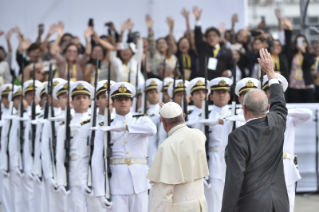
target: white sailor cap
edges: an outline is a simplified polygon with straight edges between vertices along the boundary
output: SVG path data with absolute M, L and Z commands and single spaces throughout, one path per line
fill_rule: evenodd
M 174 80 L 172 79 L 174 78 L 166 77 L 162 83 L 163 83 L 162 86 L 163 84 L 162 92 L 165 91 L 167 91 L 169 86 L 173 83 Z
M 113 99 L 121 97 L 126 97 L 133 98 L 133 96 L 135 96 L 136 91 L 134 87 L 134 86 L 129 83 L 125 82 L 118 82 L 111 86 L 111 98 Z
M 9 95 L 10 92 L 12 88 L 12 84 L 8 83 L 3 85 L 0 87 L 0 96 L 2 97 L 4 95 Z
M 164 104 L 160 111 L 161 118 L 162 117 L 168 119 L 174 118 L 182 114 L 183 112 L 181 106 L 174 102 L 169 102 L 165 104 Z
M 258 79 L 254 78 L 246 77 L 248 78 L 244 78 L 237 82 L 235 89 L 235 93 L 238 97 L 239 96 L 244 92 L 246 92 L 252 89 L 256 89 L 260 87 L 260 81 Z
M 108 85 L 108 80 L 102 80 L 98 82 L 96 88 L 95 97 L 96 97 L 102 93 L 107 91 Z M 115 82 L 111 80 L 110 83 L 110 88 L 114 83 L 115 85 Z M 94 87 L 93 88 L 94 90 Z M 92 97 L 93 99 L 93 96 Z
M 26 93 L 26 92 L 33 91 L 35 90 L 36 92 L 37 88 L 41 85 L 41 82 L 37 80 L 35 80 L 35 84 L 33 87 L 33 80 L 29 80 L 23 83 L 23 85 L 24 90 L 23 91 L 23 95 L 27 94 Z
M 61 78 L 54 78 L 52 81 L 52 94 L 54 89 L 59 83 L 65 82 L 67 81 Z M 49 81 L 48 84 L 45 89 L 46 89 L 46 93 L 48 93 L 48 89 Z
M 13 90 L 13 92 L 9 92 L 8 96 L 8 100 L 9 99 L 11 100 L 12 98 L 12 94 L 14 99 L 16 97 L 23 95 L 22 94 L 22 90 L 21 92 L 22 88 L 20 84 L 20 86 L 14 85 Z
M 75 97 L 73 96 L 81 94 L 88 95 L 91 99 L 91 97 L 94 93 L 94 89 L 92 85 L 85 81 L 77 81 L 70 85 L 70 93 L 69 97 Z
M 62 94 L 63 94 L 67 93 L 68 87 L 68 81 L 63 81 L 61 82 L 54 87 L 52 94 L 54 99 L 58 100 L 58 97 Z M 72 86 L 73 82 L 70 81 L 70 87 Z
M 187 85 L 188 87 L 189 81 L 185 80 L 185 84 L 184 86 L 183 80 L 179 79 L 181 80 L 177 80 L 176 79 L 174 88 L 173 87 L 174 82 L 171 84 L 170 85 L 168 88 L 168 94 L 172 99 L 173 95 L 173 91 L 174 93 L 175 93 L 186 90 Z M 175 90 L 174 91 L 172 90 L 174 89 Z
M 285 77 L 280 74 L 276 73 L 275 73 L 277 80 L 278 78 L 279 84 L 281 84 L 283 88 L 284 93 L 288 87 L 288 83 Z M 268 76 L 266 75 L 264 75 L 263 79 L 263 83 L 262 90 L 266 91 L 267 88 L 269 88 L 269 83 Z
M 197 90 L 205 90 L 205 78 L 201 77 L 197 77 L 197 78 L 192 79 L 187 86 L 186 91 L 188 96 L 192 96 L 192 93 Z M 207 91 L 207 95 L 209 95 L 210 94 L 210 90 L 208 86 L 209 81 L 207 79 L 207 85 L 206 89 Z
M 47 81 L 42 83 L 41 84 L 37 89 L 36 92 L 36 96 L 39 101 L 45 93 L 46 94 L 47 94 L 46 89 L 48 83 Z
M 215 78 L 208 83 L 208 87 L 210 87 L 211 91 L 222 90 L 230 91 L 231 89 L 232 84 L 233 82 L 230 78 L 224 77 L 218 77 L 216 78 Z
M 146 92 L 150 90 L 155 89 L 159 92 L 161 91 L 162 87 L 162 81 L 156 78 L 149 78 L 151 79 L 147 79 L 145 83 L 146 83 L 145 89 L 145 93 Z M 142 91 L 144 91 L 144 85 L 142 88 Z

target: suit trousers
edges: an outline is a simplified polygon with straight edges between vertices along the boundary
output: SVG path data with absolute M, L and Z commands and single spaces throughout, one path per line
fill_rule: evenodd
M 103 208 L 102 207 L 98 199 L 94 196 L 92 197 L 86 197 L 86 200 L 87 212 L 104 212 L 107 210 Z
M 12 203 L 11 207 L 12 211 L 17 212 L 23 211 L 22 208 L 22 183 L 23 178 L 19 176 L 18 172 L 12 171 L 10 176 L 11 178 L 10 183 L 11 181 L 11 203 Z
M 45 182 L 45 188 L 47 200 L 47 203 L 49 207 L 49 212 L 67 212 L 68 210 L 68 196 L 64 195 L 59 192 L 52 190 L 50 181 L 48 180 L 50 179 L 46 179 Z
M 23 178 L 22 179 L 22 211 L 20 212 L 29 212 L 34 211 L 33 203 L 34 191 L 34 181 L 27 175 L 29 174 L 25 174 Z
M 295 197 L 295 185 L 297 184 L 293 183 L 291 185 L 287 186 L 287 190 L 289 201 L 290 212 L 293 212 L 294 211 Z
M 34 212 L 43 212 L 48 211 L 48 205 L 45 188 L 45 184 L 43 180 L 39 183 L 36 181 L 34 181 L 34 196 L 33 200 Z
M 205 188 L 204 190 L 208 208 L 208 212 L 220 212 L 221 210 L 223 198 L 224 184 L 223 180 L 219 179 L 210 178 L 210 182 L 211 186 L 210 189 Z
M 111 197 L 113 205 L 113 207 L 107 211 L 110 212 L 147 212 L 148 210 L 149 198 L 148 194 L 148 190 L 136 194 L 122 195 L 112 195 Z
M 1 186 L 0 184 L 1 190 L 1 211 L 4 212 L 11 212 L 13 207 L 12 205 L 11 198 L 10 185 L 11 177 L 9 176 L 4 176 L 4 175 L 0 173 L 0 178 Z
M 85 212 L 87 211 L 86 202 L 85 196 L 83 194 L 80 187 L 78 186 L 70 186 L 70 190 L 71 192 L 68 196 L 68 212 Z

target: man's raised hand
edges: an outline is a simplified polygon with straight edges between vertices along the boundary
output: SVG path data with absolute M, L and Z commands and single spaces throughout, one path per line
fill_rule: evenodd
M 267 74 L 269 80 L 275 78 L 276 78 L 273 65 L 273 61 L 271 56 L 267 49 L 262 48 L 259 52 L 260 56 L 260 58 L 258 58 L 258 61 L 262 70 Z

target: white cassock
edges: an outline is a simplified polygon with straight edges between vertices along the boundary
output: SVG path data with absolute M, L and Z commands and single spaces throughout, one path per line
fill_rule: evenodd
M 312 114 L 312 111 L 308 109 L 298 108 L 288 109 L 288 114 L 286 124 L 286 130 L 284 135 L 285 137 L 283 150 L 283 154 L 284 159 L 283 159 L 285 179 L 286 183 L 289 200 L 290 208 L 290 212 L 294 212 L 295 194 L 295 184 L 301 177 L 299 171 L 296 167 L 294 163 L 294 157 L 295 153 L 294 149 L 295 145 L 295 135 L 296 127 L 302 124 L 311 118 Z
M 108 212 L 144 212 L 148 210 L 148 190 L 150 186 L 149 182 L 146 178 L 148 171 L 147 161 L 148 143 L 148 137 L 156 134 L 156 127 L 147 116 L 133 117 L 131 113 L 126 114 L 128 115 L 123 116 L 116 114 L 110 126 L 123 126 L 126 124 L 128 127 L 128 131 L 115 132 L 111 132 L 112 154 L 110 165 L 112 176 L 110 179 L 111 195 L 113 206 Z M 97 131 L 95 139 L 95 148 L 93 156 L 93 182 L 95 186 L 95 190 L 94 190 L 96 197 L 105 196 L 104 165 L 103 155 L 104 137 L 104 131 Z M 118 162 L 124 161 L 125 160 L 131 159 L 132 164 L 115 164 Z M 140 159 L 137 161 L 134 159 Z
M 21 163 L 23 167 L 24 166 L 24 162 L 22 162 L 22 158 L 23 158 L 20 153 L 20 149 L 19 128 L 19 116 L 18 114 L 13 117 L 11 131 L 10 129 L 9 146 L 9 152 L 10 158 L 9 162 L 10 168 L 11 195 L 12 207 L 12 211 L 24 211 L 27 209 L 23 203 L 25 202 L 25 198 L 28 198 L 24 196 L 23 195 L 24 174 L 19 171 L 19 166 Z M 24 118 L 29 119 L 29 115 L 26 113 L 24 113 Z M 26 133 L 24 133 L 24 138 L 26 135 Z M 25 141 L 24 144 L 26 143 Z
M 224 160 L 225 149 L 228 143 L 228 136 L 230 132 L 230 121 L 224 120 L 224 125 L 217 125 L 209 128 L 209 159 L 208 164 L 210 176 L 209 176 L 211 187 L 209 188 L 205 187 L 205 195 L 207 202 L 209 212 L 220 212 L 222 204 L 223 193 L 225 181 L 226 167 L 225 158 Z M 213 120 L 223 119 L 226 117 L 230 116 L 231 112 L 228 104 L 221 108 L 213 105 L 209 114 L 208 119 Z M 196 128 L 200 129 L 200 124 L 196 124 Z
M 2 174 L 6 172 L 9 167 L 7 167 L 9 162 L 8 159 L 9 159 L 7 154 L 8 146 L 8 132 L 11 120 L 8 119 L 10 114 L 9 115 L 9 110 L 3 107 L 2 109 L 1 132 L 1 138 L 0 165 L 1 172 L 0 175 L 0 184 L 1 204 L 1 208 L 2 212 L 8 212 L 12 211 L 12 204 L 10 196 L 11 196 L 10 180 L 10 176 Z M 9 173 L 10 175 L 10 171 L 9 169 Z
M 83 124 L 80 129 L 78 134 L 76 138 L 78 147 L 79 163 L 79 176 L 81 184 L 82 185 L 87 185 L 88 174 L 89 152 L 88 139 L 89 136 L 91 132 L 90 128 L 91 126 L 91 122 L 88 122 Z M 105 209 L 102 208 L 99 201 L 94 195 L 94 184 L 93 182 L 92 188 L 93 189 L 91 189 L 93 193 L 91 197 L 86 196 L 86 202 L 87 212 L 105 212 Z M 100 123 L 104 121 L 104 116 L 97 114 L 96 119 L 96 124 L 98 128 Z M 94 145 L 94 149 L 97 148 Z
M 34 149 L 34 161 L 33 165 L 34 185 L 34 196 L 33 200 L 34 210 L 36 212 L 48 211 L 49 210 L 46 196 L 45 185 L 43 175 L 42 167 L 41 150 L 43 126 L 43 125 L 46 120 L 43 119 L 43 109 L 40 116 L 38 116 L 35 123 L 36 127 L 36 133 Z
M 86 204 L 85 197 L 81 191 L 81 183 L 78 176 L 78 172 L 79 156 L 77 150 L 77 140 L 75 139 L 79 132 L 80 127 L 81 127 L 80 123 L 90 118 L 89 113 L 74 113 L 74 114 L 70 122 L 71 139 L 70 142 L 70 152 L 66 154 L 65 147 L 65 124 L 61 126 L 58 131 L 56 155 L 57 183 L 60 187 L 66 185 L 65 179 L 68 173 L 69 180 L 68 184 L 69 182 L 70 193 L 68 197 L 68 212 L 86 212 Z M 67 174 L 66 172 L 64 164 L 66 155 L 70 158 L 69 163 L 69 170 Z

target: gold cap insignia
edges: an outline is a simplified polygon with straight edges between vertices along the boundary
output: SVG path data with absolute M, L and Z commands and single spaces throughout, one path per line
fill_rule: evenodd
M 250 79 L 246 84 L 246 87 L 251 88 L 255 87 L 254 86 L 254 85 L 251 81 Z
M 169 87 L 172 83 L 172 81 L 168 82 L 167 86 Z
M 66 83 L 63 88 L 67 90 L 68 88 L 68 83 Z
M 226 82 L 223 80 L 219 82 L 219 86 L 223 87 L 226 86 Z
M 21 88 L 19 88 L 16 93 L 21 93 Z
M 10 93 L 11 90 L 9 86 L 7 87 L 6 87 L 5 91 L 9 91 Z
M 198 86 L 203 86 L 204 84 L 201 80 L 197 80 L 199 81 L 195 84 Z
M 102 86 L 105 88 L 109 87 L 108 86 L 108 82 L 107 82 Z
M 53 83 L 53 87 L 54 87 L 60 83 L 58 81 L 54 81 Z
M 33 88 L 33 83 L 30 83 L 27 88 Z
M 44 83 L 44 88 L 46 88 L 48 83 L 46 83 L 45 85 Z
M 184 86 L 183 82 L 179 82 L 177 86 L 178 87 L 184 87 Z
M 150 86 L 157 86 L 157 83 L 155 81 L 151 81 Z
M 81 90 L 85 88 L 84 87 L 81 83 L 79 83 L 76 88 L 77 90 Z
M 127 90 L 127 88 L 123 85 L 121 85 L 118 89 L 119 92 L 122 93 L 126 92 Z

